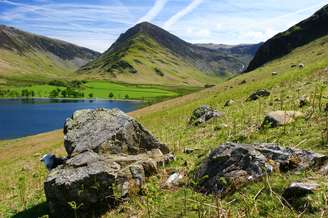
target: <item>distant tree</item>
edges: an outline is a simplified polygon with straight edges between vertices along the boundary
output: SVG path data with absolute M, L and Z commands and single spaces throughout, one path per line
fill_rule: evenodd
M 82 92 L 81 96 L 83 99 L 85 95 L 84 92 Z
M 0 96 L 3 97 L 4 97 L 4 91 L 2 90 L 0 90 Z
M 127 93 L 125 96 L 126 99 L 129 99 L 129 95 Z
M 67 97 L 67 90 L 62 90 L 61 93 L 62 97 L 65 98 Z
M 113 98 L 114 96 L 115 95 L 111 92 L 109 95 L 109 98 Z
M 90 93 L 89 96 L 91 98 L 93 98 L 94 94 L 95 93 Z
M 35 96 L 35 92 L 32 90 L 31 92 L 31 96 L 34 97 Z
M 49 94 L 49 97 L 52 98 L 56 98 L 57 97 L 59 93 L 57 89 L 52 90 Z

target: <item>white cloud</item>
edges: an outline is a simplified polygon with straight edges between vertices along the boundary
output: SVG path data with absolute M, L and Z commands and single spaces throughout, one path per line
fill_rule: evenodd
M 270 38 L 277 34 L 278 33 L 280 32 L 278 31 L 277 31 L 272 28 L 267 28 L 266 31 L 266 37 L 267 35 L 269 39 Z
M 163 8 L 168 0 L 157 0 L 154 5 L 153 7 L 146 15 L 139 19 L 138 23 L 145 21 L 149 21 L 148 22 L 152 21 Z
M 199 6 L 204 0 L 192 0 L 194 1 L 185 8 L 173 16 L 167 21 L 164 24 L 164 29 L 169 29 L 173 24 L 179 20 L 184 16 Z
M 193 31 L 193 29 L 189 27 L 187 30 L 187 33 L 190 35 L 197 36 L 208 37 L 212 34 L 211 33 L 209 29 L 204 29 L 197 31 Z
M 218 24 L 217 22 L 216 27 L 218 30 L 222 29 L 222 26 L 219 22 Z
M 248 39 L 261 40 L 264 36 L 264 34 L 262 32 L 258 31 L 248 31 L 246 32 L 241 32 L 241 36 L 240 34 L 239 38 L 246 39 L 244 38 Z

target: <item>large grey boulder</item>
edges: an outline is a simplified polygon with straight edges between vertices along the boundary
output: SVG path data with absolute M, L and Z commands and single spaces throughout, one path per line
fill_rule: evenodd
M 192 115 L 188 123 L 196 126 L 209 121 L 216 117 L 220 117 L 224 114 L 220 111 L 216 110 L 212 110 L 210 106 L 205 104 L 200 106 L 194 110 Z
M 159 148 L 164 155 L 170 152 L 169 148 L 158 140 L 137 121 L 131 118 L 119 109 L 115 108 L 111 110 L 102 108 L 95 109 L 87 109 L 74 112 L 72 118 L 68 118 L 65 123 L 64 130 L 65 138 L 65 149 L 70 157 L 85 151 L 94 151 L 97 153 L 108 153 L 115 154 L 119 153 L 134 154 L 144 153 L 148 150 Z
M 309 150 L 302 150 L 290 147 L 283 148 L 276 144 L 265 143 L 243 144 L 227 143 L 218 146 L 202 161 L 199 168 L 195 171 L 194 176 L 195 181 L 202 180 L 196 188 L 198 192 L 203 192 L 207 194 L 213 194 L 223 196 L 227 193 L 227 189 L 232 190 L 237 189 L 247 183 L 258 179 L 266 174 L 275 171 L 298 171 L 318 167 L 324 164 L 327 160 L 327 156 L 316 153 Z M 208 175 L 208 178 L 203 177 Z
M 69 157 L 65 163 L 51 170 L 48 175 L 44 184 L 45 192 L 48 204 L 52 217 L 69 217 L 75 213 L 69 202 L 75 202 L 76 206 L 84 204 L 78 210 L 78 217 L 91 217 L 109 209 L 108 205 L 113 205 L 115 199 L 114 194 L 118 194 L 119 197 L 125 197 L 130 194 L 137 193 L 147 176 L 158 173 L 158 169 L 166 162 L 172 161 L 174 157 L 167 146 L 159 141 L 137 121 L 131 118 L 118 109 L 109 110 L 101 108 L 76 111 L 71 119 L 66 120 L 64 131 L 65 135 L 65 147 Z

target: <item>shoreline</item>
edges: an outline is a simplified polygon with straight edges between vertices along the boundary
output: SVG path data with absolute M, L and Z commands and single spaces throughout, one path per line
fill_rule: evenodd
M 113 101 L 123 101 L 138 102 L 142 102 L 147 103 L 148 101 L 139 100 L 127 99 L 101 99 L 95 98 L 97 99 L 85 98 L 58 98 L 40 97 L 13 97 L 9 98 L 0 98 L 0 100 L 7 100 L 24 99 L 32 99 L 30 100 L 37 99 L 41 99 L 58 100 L 74 100 L 72 101 L 80 100 L 84 100 L 95 101 L 99 100 L 104 101 L 104 100 Z

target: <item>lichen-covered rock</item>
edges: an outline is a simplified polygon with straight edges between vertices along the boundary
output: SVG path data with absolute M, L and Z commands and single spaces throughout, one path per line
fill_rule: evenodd
M 298 171 L 317 167 L 323 165 L 327 160 L 327 156 L 315 153 L 311 151 L 298 149 L 290 147 L 283 148 L 276 144 L 265 143 L 243 144 L 227 143 L 218 146 L 202 161 L 199 168 L 195 171 L 194 176 L 195 181 L 202 179 L 205 175 L 209 176 L 201 182 L 197 187 L 197 191 L 207 193 L 205 194 L 225 195 L 228 186 L 230 190 L 237 189 L 249 181 L 253 181 L 258 179 L 267 173 L 270 173 L 276 170 L 279 171 Z
M 304 116 L 304 114 L 300 112 L 296 111 L 276 111 L 269 113 L 265 118 L 262 124 L 262 128 L 263 127 L 266 125 L 270 125 L 270 127 L 274 127 L 281 126 L 291 123 L 295 122 L 295 118 L 299 117 L 300 116 Z
M 216 110 L 212 110 L 210 106 L 205 104 L 200 106 L 193 111 L 193 115 L 191 117 L 188 123 L 196 126 L 209 121 L 213 119 L 215 117 L 220 117 L 224 114 L 220 111 Z
M 111 110 L 102 108 L 98 108 L 96 109 L 91 109 L 79 110 L 74 113 L 71 119 L 69 118 L 66 120 L 64 128 L 65 140 L 65 148 L 69 156 L 92 150 L 98 153 L 111 153 L 113 154 L 118 153 L 135 154 L 144 153 L 148 150 L 159 148 L 163 154 L 169 153 L 169 148 L 164 144 L 159 141 L 137 121 L 131 118 L 119 109 L 115 108 Z
M 76 111 L 73 115 L 72 119 L 67 119 L 64 127 L 65 139 L 65 147 L 69 157 L 64 164 L 52 169 L 49 173 L 44 184 L 45 192 L 48 204 L 52 217 L 70 217 L 70 215 L 74 215 L 74 211 L 69 204 L 69 202 L 75 202 L 77 206 L 83 204 L 78 211 L 78 217 L 92 217 L 97 214 L 101 214 L 101 210 L 105 211 L 109 209 L 108 205 L 113 205 L 114 199 L 114 191 L 120 197 L 124 197 L 132 193 L 137 193 L 147 176 L 158 173 L 159 167 L 166 163 L 175 159 L 174 155 L 170 153 L 169 148 L 158 140 L 138 122 L 134 120 L 118 109 L 109 110 L 101 108 Z

